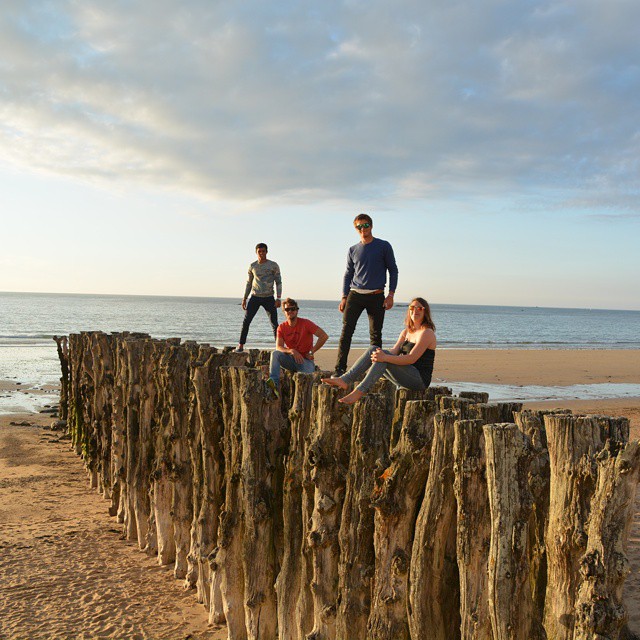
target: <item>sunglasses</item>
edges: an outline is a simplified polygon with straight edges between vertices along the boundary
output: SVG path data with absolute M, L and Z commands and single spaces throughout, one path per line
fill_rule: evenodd
M 297 311 L 298 309 L 298 307 L 285 307 L 284 310 L 286 312 L 290 312 Z
M 425 309 L 425 307 L 421 306 L 412 305 L 408 307 L 410 311 L 421 311 Z
M 354 225 L 357 230 L 367 229 L 371 227 L 371 224 L 367 222 L 363 223 Z

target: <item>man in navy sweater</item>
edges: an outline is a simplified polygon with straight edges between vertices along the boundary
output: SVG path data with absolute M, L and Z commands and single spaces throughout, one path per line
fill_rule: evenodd
M 349 249 L 346 269 L 343 282 L 343 291 L 339 309 L 343 316 L 343 326 L 339 344 L 334 376 L 341 376 L 345 371 L 353 333 L 360 316 L 365 309 L 369 319 L 370 341 L 371 345 L 382 347 L 382 330 L 385 310 L 392 309 L 397 282 L 398 272 L 392 247 L 389 242 L 376 238 L 372 234 L 373 223 L 371 217 L 361 212 L 354 220 L 354 226 L 360 237 L 360 242 Z M 387 271 L 389 275 L 389 292 L 386 298 L 384 293 Z

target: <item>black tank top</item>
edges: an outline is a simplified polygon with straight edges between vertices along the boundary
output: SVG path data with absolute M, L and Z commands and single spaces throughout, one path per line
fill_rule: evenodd
M 431 349 L 426 349 L 423 353 L 413 364 L 413 365 L 418 371 L 426 387 L 429 387 L 431 381 L 433 370 L 435 355 L 435 350 Z M 400 353 L 403 354 L 408 354 L 416 344 L 406 340 L 402 346 Z

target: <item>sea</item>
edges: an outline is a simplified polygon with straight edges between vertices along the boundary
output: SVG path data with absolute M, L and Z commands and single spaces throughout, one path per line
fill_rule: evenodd
M 50 385 L 59 382 L 60 372 L 53 336 L 88 330 L 145 332 L 156 338 L 178 337 L 219 347 L 237 344 L 243 313 L 239 298 L 227 298 L 29 293 L 0 293 L 0 381 L 18 381 L 27 385 Z M 432 316 L 436 325 L 439 349 L 640 349 L 640 311 L 501 306 L 432 304 Z M 330 335 L 327 347 L 336 347 L 339 339 L 342 317 L 337 308 L 339 301 L 299 300 L 300 316 L 310 318 Z M 579 389 L 577 384 L 572 397 L 640 397 L 640 385 L 579 385 L 589 389 Z M 274 344 L 268 317 L 261 309 L 251 325 L 246 348 L 269 348 Z M 391 346 L 402 328 L 408 302 L 399 302 L 386 314 L 383 334 Z M 510 388 L 504 385 L 494 385 L 492 399 L 515 399 L 528 392 L 527 400 L 549 398 L 550 388 Z M 364 347 L 369 345 L 367 317 L 363 314 L 353 339 L 352 347 Z M 0 399 L 0 412 L 16 408 L 16 400 L 5 392 Z M 473 384 L 454 385 L 454 390 L 473 389 Z M 571 388 L 563 387 L 557 393 L 571 393 Z M 279 311 L 280 322 L 285 319 Z

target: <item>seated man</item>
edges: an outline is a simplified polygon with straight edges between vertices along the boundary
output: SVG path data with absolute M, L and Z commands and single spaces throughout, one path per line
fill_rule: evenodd
M 270 363 L 270 376 L 266 383 L 278 397 L 278 392 L 281 368 L 297 372 L 311 373 L 315 370 L 314 355 L 325 343 L 328 338 L 327 334 L 310 320 L 298 317 L 298 306 L 295 300 L 288 298 L 282 304 L 287 319 L 277 327 L 276 344 L 276 350 L 272 352 Z M 314 346 L 313 339 L 314 335 L 317 339 Z

